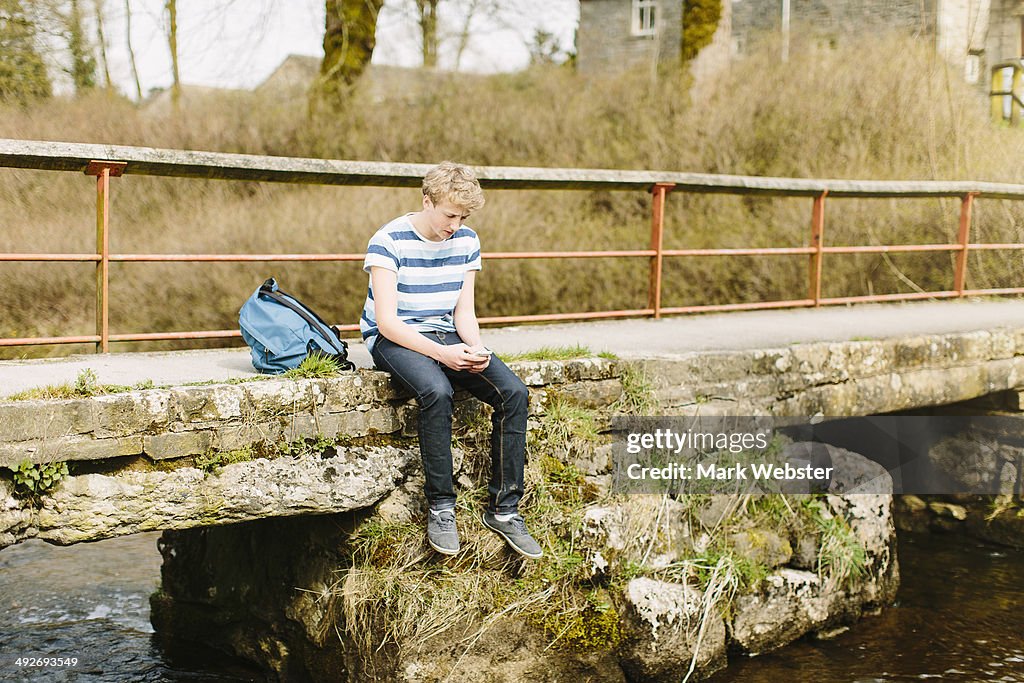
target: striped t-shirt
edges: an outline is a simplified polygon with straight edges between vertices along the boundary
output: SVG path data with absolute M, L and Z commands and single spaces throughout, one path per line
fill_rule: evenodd
M 442 241 L 430 241 L 421 236 L 414 228 L 408 214 L 392 221 L 378 230 L 369 241 L 363 269 L 369 274 L 371 267 L 379 266 L 397 273 L 397 312 L 398 318 L 419 331 L 454 331 L 453 312 L 461 291 L 466 271 L 481 269 L 480 246 L 478 235 L 471 229 L 463 225 L 450 237 Z M 360 322 L 360 330 L 367 347 L 371 350 L 379 334 L 376 319 L 371 278 Z

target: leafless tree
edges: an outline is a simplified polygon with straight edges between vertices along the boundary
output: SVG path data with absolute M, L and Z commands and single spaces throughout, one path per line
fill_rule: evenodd
M 384 0 L 325 0 L 325 13 L 324 56 L 319 77 L 311 99 L 311 108 L 315 109 L 317 101 L 325 101 L 335 106 L 341 103 L 350 86 L 357 80 L 371 60 L 376 41 L 376 24 Z
M 421 38 L 421 50 L 423 67 L 432 68 L 437 67 L 438 45 L 438 7 L 440 0 L 415 0 L 418 17 L 418 22 Z
M 103 0 L 94 0 L 94 7 L 98 47 L 99 47 L 100 63 L 103 71 L 105 88 L 109 91 L 113 89 L 109 68 L 106 50 L 106 41 L 104 33 Z
M 175 113 L 180 112 L 181 87 L 178 52 L 177 17 L 177 5 L 176 0 L 166 0 L 165 9 L 167 13 L 168 21 L 167 37 L 171 60 L 172 72 L 171 98 L 172 108 Z
M 132 10 L 130 4 L 130 0 L 124 0 L 126 40 L 126 46 L 128 53 L 134 84 L 136 89 L 137 101 L 141 102 L 143 96 L 141 84 L 136 62 L 134 49 L 133 48 L 131 34 L 131 26 Z
M 415 26 L 420 42 L 423 67 L 436 68 L 441 47 L 449 44 L 452 48 L 454 70 L 459 70 L 472 38 L 492 32 L 513 30 L 521 34 L 524 45 L 529 45 L 534 38 L 534 28 L 524 26 L 523 17 L 537 16 L 546 6 L 545 0 L 395 0 L 388 8 Z

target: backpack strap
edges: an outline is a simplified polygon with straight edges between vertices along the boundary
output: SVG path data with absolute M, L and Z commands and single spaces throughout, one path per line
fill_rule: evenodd
M 296 305 L 294 298 L 280 290 L 276 291 L 272 291 L 265 285 L 260 288 L 260 295 L 265 295 L 282 305 L 292 310 L 301 317 L 315 329 L 319 329 L 320 333 L 327 338 L 331 338 L 331 334 L 324 333 L 329 332 L 340 341 L 340 336 L 337 330 L 325 322 L 313 311 L 303 306 Z
M 345 342 L 341 339 L 340 332 L 336 326 L 329 325 L 312 310 L 298 303 L 297 299 L 277 288 L 274 278 L 270 278 L 261 285 L 259 291 L 260 295 L 264 295 L 293 311 L 305 320 L 312 327 L 319 330 L 325 338 L 330 339 L 331 335 L 324 332 L 329 331 L 340 344 L 341 353 L 334 355 L 341 371 L 354 370 L 356 366 L 352 362 L 347 360 L 347 350 Z

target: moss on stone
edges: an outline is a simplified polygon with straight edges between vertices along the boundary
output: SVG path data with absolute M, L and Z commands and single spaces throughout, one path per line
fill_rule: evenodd
M 227 465 L 240 462 L 250 461 L 258 457 L 251 445 L 239 449 L 224 451 L 211 450 L 204 454 L 195 457 L 193 463 L 195 467 L 202 470 L 207 473 L 211 473 Z
M 554 646 L 579 651 L 608 651 L 614 649 L 622 640 L 618 614 L 606 590 L 598 589 L 587 594 L 583 603 L 574 609 L 549 612 L 538 621 Z
M 370 429 L 370 433 L 361 436 L 339 435 L 334 439 L 337 447 L 345 448 L 358 447 L 385 447 L 408 448 L 416 445 L 416 439 L 403 436 L 399 433 L 380 433 Z

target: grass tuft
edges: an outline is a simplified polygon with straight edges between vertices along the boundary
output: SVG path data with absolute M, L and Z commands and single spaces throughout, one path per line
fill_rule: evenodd
M 819 576 L 838 585 L 849 585 L 863 578 L 867 571 L 867 558 L 865 550 L 845 518 L 833 515 L 827 518 L 820 516 L 818 522 L 821 536 L 817 560 Z
M 50 385 L 28 389 L 11 395 L 3 399 L 11 401 L 46 399 L 67 399 L 80 398 L 139 390 L 151 389 L 155 386 L 151 379 L 143 380 L 131 386 L 99 383 L 97 375 L 91 368 L 86 368 L 79 373 L 74 383 L 69 383 Z
M 593 355 L 589 348 L 578 344 L 573 346 L 546 346 L 530 351 L 502 356 L 504 362 L 529 361 L 561 361 L 589 357 Z
M 652 380 L 643 368 L 630 364 L 623 366 L 621 374 L 622 393 L 618 400 L 611 406 L 611 411 L 632 415 L 651 415 L 656 414 L 660 406 L 655 393 Z
M 306 379 L 335 377 L 340 375 L 341 369 L 337 361 L 333 358 L 318 352 L 314 352 L 305 357 L 296 368 L 286 371 L 282 376 L 292 379 Z

